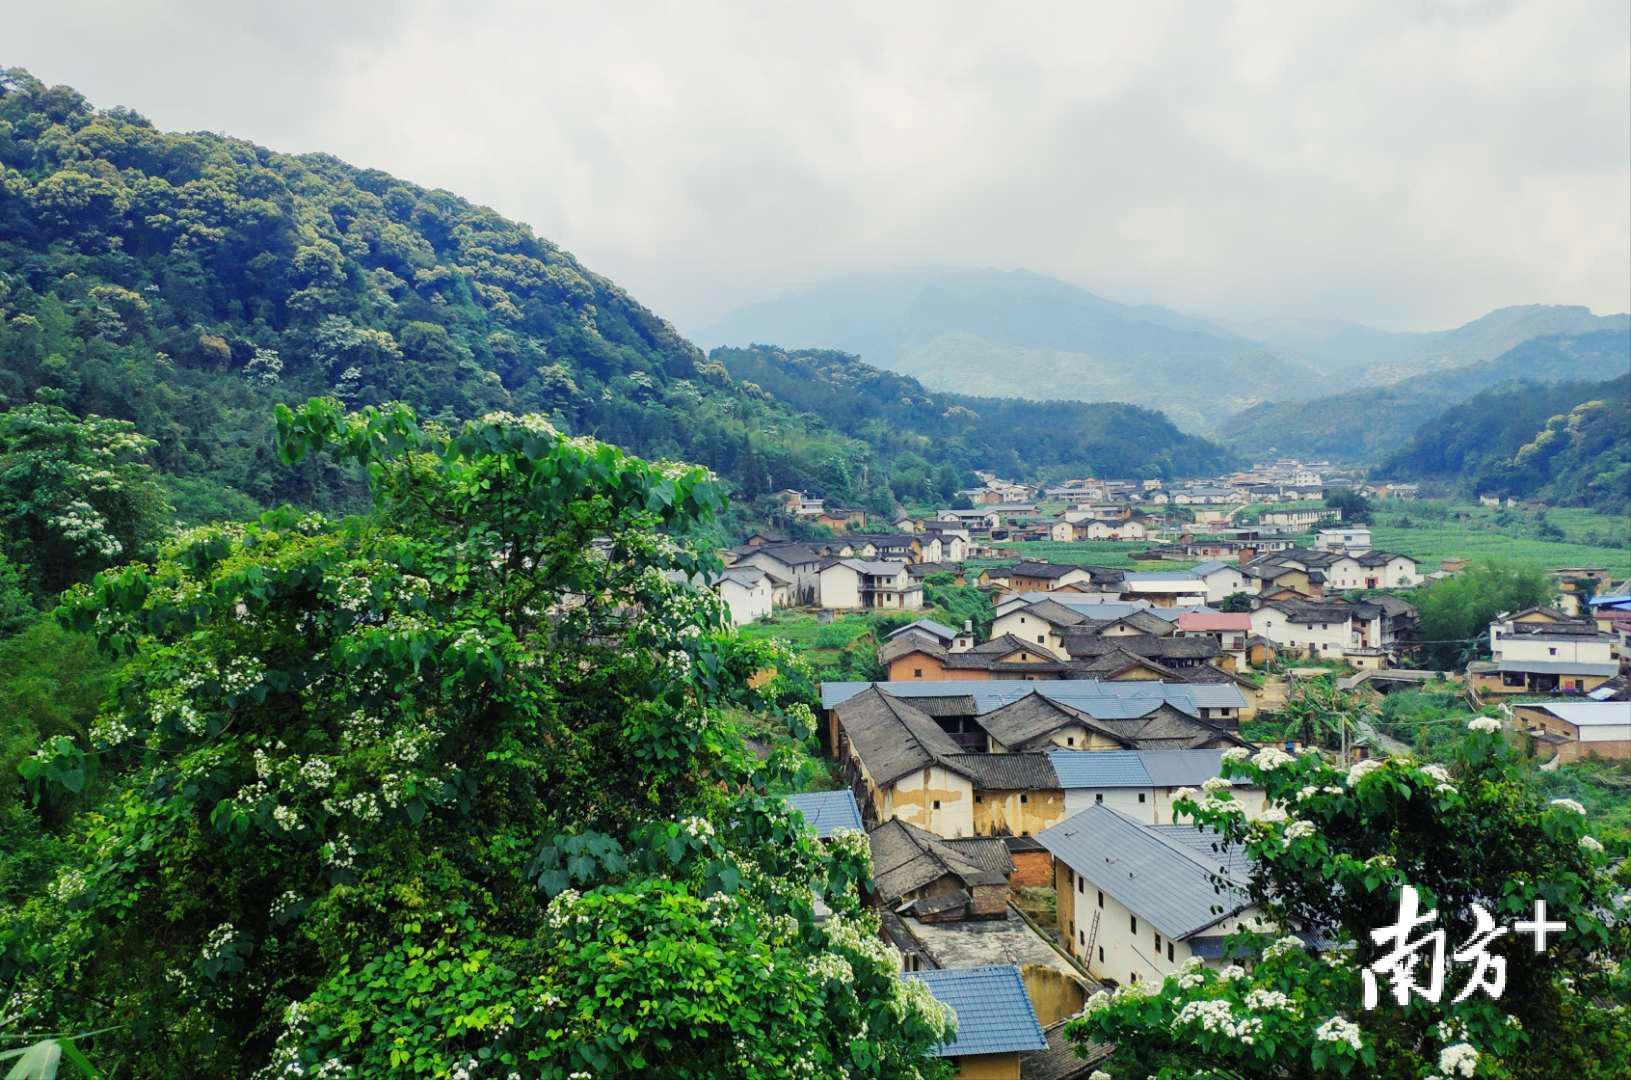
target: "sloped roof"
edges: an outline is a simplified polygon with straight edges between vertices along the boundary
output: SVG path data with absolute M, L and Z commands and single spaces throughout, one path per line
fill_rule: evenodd
M 923 618 L 914 621 L 893 631 L 886 635 L 886 640 L 894 638 L 909 631 L 919 631 L 924 632 L 944 642 L 949 642 L 955 639 L 957 632 L 950 627 L 933 619 Z
M 1532 708 L 1542 708 L 1563 720 L 1578 727 L 1594 727 L 1631 724 L 1631 702 L 1585 701 L 1553 701 L 1555 702 L 1526 703 L 1521 707 Z
M 966 753 L 946 758 L 947 762 L 971 777 L 975 789 L 1021 791 L 1052 790 L 1059 788 L 1059 780 L 1049 761 L 1048 755 L 1043 753 Z
M 1114 1051 L 1114 1044 L 1087 1044 L 1085 1055 L 1077 1053 L 1077 1045 L 1065 1036 L 1065 1026 L 1070 1018 L 1066 1017 L 1043 1030 L 1048 1045 L 1046 1050 L 1025 1054 L 1020 1060 L 1020 1080 L 1080 1080 L 1096 1070 L 1097 1064 Z
M 878 897 L 892 910 L 903 897 L 948 875 L 955 877 L 963 887 L 1006 884 L 1009 870 L 987 867 L 980 854 L 964 853 L 934 834 L 897 818 L 884 822 L 868 833 L 873 865 L 873 884 Z
M 786 796 L 785 801 L 793 808 L 799 811 L 815 831 L 818 838 L 826 839 L 839 829 L 862 829 L 863 825 L 859 809 L 853 793 L 847 789 L 839 790 L 794 794 Z
M 1059 859 L 1165 935 L 1183 941 L 1250 905 L 1244 881 L 1218 873 L 1218 865 L 1169 833 L 1144 824 L 1103 804 L 1096 804 L 1037 835 L 1037 839 Z
M 1157 636 L 1148 634 L 1109 636 L 1077 632 L 1077 627 L 1062 635 L 1066 650 L 1072 659 L 1100 656 L 1118 651 L 1155 658 L 1206 659 L 1220 655 L 1221 648 L 1218 642 L 1208 637 Z
M 1117 751 L 1090 751 L 1055 749 L 1047 752 L 1062 789 L 1128 787 L 1173 788 L 1187 786 L 1197 787 L 1220 773 L 1222 748 L 1164 748 Z
M 1017 967 L 1012 964 L 960 969 L 937 969 L 906 973 L 900 977 L 922 981 L 937 999 L 952 1008 L 957 1017 L 957 1030 L 953 1039 L 938 1050 L 938 1056 L 945 1057 L 1036 1051 L 1046 1049 L 1047 1043 L 1036 1017 Z
M 1009 845 L 1004 837 L 968 837 L 944 840 L 944 842 L 972 863 L 986 871 L 1006 875 L 1012 874 L 1016 868 Z
M 860 759 L 877 785 L 887 784 L 915 770 L 943 763 L 945 757 L 962 753 L 962 748 L 927 715 L 893 694 L 884 694 L 873 688 L 853 696 L 837 706 L 838 719 Z
M 1251 623 L 1249 612 L 1185 612 L 1178 617 L 1177 626 L 1179 631 L 1211 632 L 1224 631 L 1250 631 Z
M 1618 673 L 1619 667 L 1615 662 L 1599 663 L 1563 661 L 1517 660 L 1502 660 L 1495 664 L 1495 669 L 1501 672 L 1549 674 L 1612 676 Z
M 978 721 L 991 737 L 1003 746 L 1017 748 L 1067 726 L 1081 725 L 1114 739 L 1120 738 L 1107 728 L 1098 726 L 1090 717 L 1080 711 L 1034 692 L 978 717 Z
M 1179 684 L 1150 681 L 1113 682 L 1094 679 L 1065 679 L 1040 682 L 1016 679 L 880 682 L 822 682 L 822 708 L 830 709 L 875 687 L 886 691 L 887 695 L 909 700 L 919 698 L 973 698 L 975 712 L 982 715 L 1030 693 L 1039 693 L 1052 700 L 1079 710 L 1097 720 L 1144 717 L 1164 703 L 1195 717 L 1199 708 L 1242 708 L 1246 700 L 1236 684 Z
M 1074 564 L 1060 564 L 1031 560 L 1022 560 L 1007 569 L 1006 573 L 1010 576 L 1017 576 L 1042 579 L 1058 579 L 1085 568 Z

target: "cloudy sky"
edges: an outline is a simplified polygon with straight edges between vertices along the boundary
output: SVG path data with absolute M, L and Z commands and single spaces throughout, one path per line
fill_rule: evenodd
M 323 151 L 467 196 L 530 224 L 688 330 L 728 309 L 834 273 L 918 265 L 1020 267 L 1058 276 L 1112 298 L 1237 318 L 1304 316 L 1347 318 L 1397 330 L 1453 326 L 1501 304 L 1582 303 L 1601 313 L 1631 309 L 1631 8 L 1622 0 L 1509 2 L 1077 3 L 705 3 L 516 4 L 51 0 L 8 11 L 1 61 L 77 87 L 100 105 L 127 104 L 167 128 L 220 130 L 288 151 Z

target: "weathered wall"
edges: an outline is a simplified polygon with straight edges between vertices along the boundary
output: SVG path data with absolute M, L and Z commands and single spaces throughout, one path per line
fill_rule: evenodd
M 973 826 L 978 836 L 1033 835 L 1064 819 L 1066 812 L 1065 794 L 1061 791 L 998 791 L 981 789 L 973 808 Z

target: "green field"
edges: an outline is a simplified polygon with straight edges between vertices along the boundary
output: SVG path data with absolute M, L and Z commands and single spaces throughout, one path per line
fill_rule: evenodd
M 1577 508 L 1554 508 L 1541 515 L 1531 511 L 1503 511 L 1466 503 L 1452 503 L 1433 500 L 1399 505 L 1379 504 L 1372 529 L 1375 547 L 1405 553 L 1423 562 L 1423 570 L 1434 570 L 1443 558 L 1501 561 L 1514 566 L 1544 570 L 1567 566 L 1603 566 L 1617 577 L 1631 576 L 1631 536 L 1625 519 Z M 1549 528 L 1561 531 L 1562 539 L 1545 535 Z

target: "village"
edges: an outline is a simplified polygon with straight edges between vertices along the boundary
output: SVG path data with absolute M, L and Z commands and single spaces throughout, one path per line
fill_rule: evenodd
M 1465 570 L 1463 559 L 1432 565 L 1372 546 L 1372 530 L 1317 502 L 1339 481 L 1375 500 L 1415 500 L 1414 485 L 1360 484 L 1320 463 L 1280 461 L 1190 485 L 1090 479 L 1036 487 L 985 475 L 951 505 L 883 520 L 791 490 L 777 496 L 799 539 L 767 527 L 725 551 L 716 584 L 734 623 L 746 626 L 785 610 L 807 610 L 824 619 L 865 611 L 900 616 L 877 644 L 875 678 L 821 682 L 822 744 L 840 787 L 787 796 L 824 839 L 845 828 L 866 833 L 874 869 L 869 895 L 908 978 L 918 978 L 959 1016 L 958 1038 L 941 1050 L 963 1077 L 1086 1078 L 1101 1054 L 1079 1055 L 1064 1039 L 1063 1025 L 1097 991 L 1160 980 L 1191 965 L 1228 966 L 1227 936 L 1240 927 L 1297 935 L 1316 952 L 1322 941 L 1264 921 L 1245 890 L 1250 864 L 1173 811 L 1174 801 L 1198 790 L 1227 789 L 1249 819 L 1266 812 L 1264 792 L 1220 777 L 1225 757 L 1316 749 L 1344 763 L 1408 749 L 1364 722 L 1345 720 L 1336 746 L 1247 738 L 1242 729 L 1277 713 L 1307 680 L 1323 680 L 1362 700 L 1433 683 L 1498 718 L 1510 737 L 1550 763 L 1631 758 L 1631 588 L 1592 568 L 1558 568 L 1555 602 L 1501 614 L 1486 630 L 1489 655 L 1450 672 L 1411 666 L 1420 641 L 1414 590 Z M 1015 557 L 1013 543 L 1139 542 L 1136 564 L 1173 563 L 1158 570 Z M 990 602 L 988 626 L 918 616 L 932 581 L 975 589 Z

